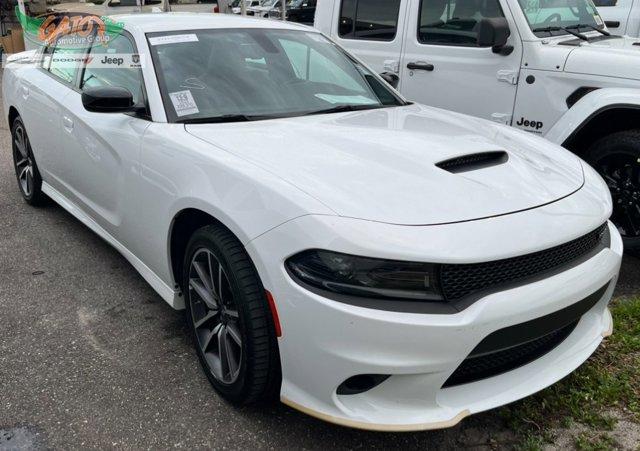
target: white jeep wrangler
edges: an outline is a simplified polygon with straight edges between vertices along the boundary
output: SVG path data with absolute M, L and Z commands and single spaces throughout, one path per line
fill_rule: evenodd
M 617 225 L 629 250 L 640 251 L 640 40 L 610 35 L 592 0 L 326 0 L 318 3 L 315 26 L 380 73 L 406 97 L 411 100 L 500 122 L 540 135 L 571 150 L 594 166 L 608 183 L 614 200 L 613 222 Z

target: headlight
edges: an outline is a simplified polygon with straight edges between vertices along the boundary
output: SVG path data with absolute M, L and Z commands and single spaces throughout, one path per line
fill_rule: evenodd
M 368 297 L 424 301 L 444 301 L 438 286 L 438 266 L 433 264 L 362 257 L 322 250 L 308 250 L 290 257 L 286 262 L 286 267 L 296 280 L 320 289 L 342 294 Z

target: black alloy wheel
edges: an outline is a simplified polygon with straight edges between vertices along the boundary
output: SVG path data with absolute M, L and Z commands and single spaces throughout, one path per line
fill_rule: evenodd
M 588 150 L 587 159 L 604 179 L 610 190 L 613 202 L 613 211 L 611 219 L 618 229 L 624 241 L 625 250 L 635 254 L 640 253 L 640 131 L 635 130 L 615 133 L 599 140 Z
M 279 395 L 281 380 L 280 360 L 275 326 L 265 291 L 256 269 L 242 244 L 222 225 L 209 225 L 196 231 L 187 245 L 183 267 L 183 292 L 185 296 L 186 316 L 200 362 L 210 383 L 224 398 L 233 403 L 242 405 L 263 401 L 270 401 Z
M 45 195 L 41 192 L 42 180 L 36 164 L 31 145 L 25 126 L 21 118 L 17 117 L 13 122 L 11 131 L 12 137 L 12 148 L 14 167 L 17 180 L 23 198 L 29 205 L 41 205 L 45 199 Z

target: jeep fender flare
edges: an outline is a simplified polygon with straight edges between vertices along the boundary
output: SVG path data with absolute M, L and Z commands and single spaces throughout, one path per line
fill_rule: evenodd
M 640 113 L 640 89 L 630 88 L 602 88 L 593 91 L 587 94 L 578 101 L 558 120 L 545 136 L 545 138 L 554 143 L 564 146 L 585 127 L 589 127 L 589 123 L 601 114 L 611 110 L 621 109 L 638 110 Z

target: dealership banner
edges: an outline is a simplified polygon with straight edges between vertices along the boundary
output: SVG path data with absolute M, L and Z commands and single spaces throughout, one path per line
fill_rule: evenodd
M 25 8 L 24 0 L 20 0 L 16 10 L 16 15 L 22 27 L 25 40 L 37 45 L 37 46 L 50 45 L 55 42 L 62 36 L 74 36 L 69 42 L 75 39 L 77 48 L 86 48 L 87 44 L 92 45 L 100 44 L 105 45 L 112 39 L 122 33 L 123 25 L 106 16 L 99 16 L 92 14 L 80 12 L 53 12 L 35 16 L 29 15 Z M 68 47 L 73 47 L 73 44 L 64 44 Z

